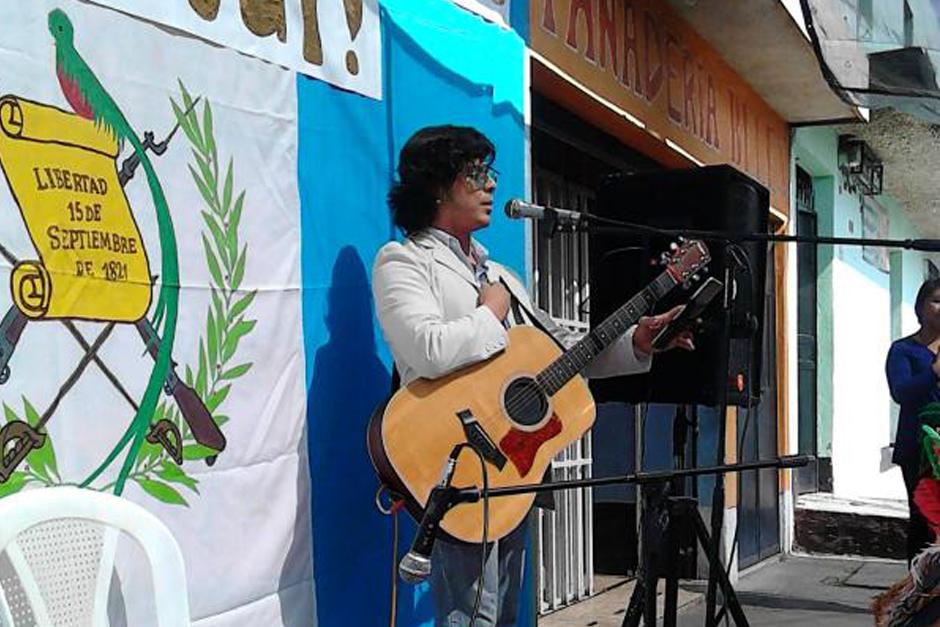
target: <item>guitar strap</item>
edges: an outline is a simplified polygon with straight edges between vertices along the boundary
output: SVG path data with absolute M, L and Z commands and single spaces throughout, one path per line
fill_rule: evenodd
M 520 301 L 520 300 L 502 276 L 498 279 L 504 286 L 510 294 L 510 303 L 514 325 L 521 325 L 529 323 L 552 337 L 552 333 L 547 330 L 544 326 Z M 400 374 L 394 361 L 391 375 L 390 394 L 394 394 L 401 386 L 401 381 Z M 525 315 L 523 316 L 523 311 L 529 314 L 527 322 Z
M 550 337 L 563 348 L 553 334 L 533 311 L 526 307 L 510 285 L 500 275 L 499 280 L 510 294 L 510 304 L 514 325 L 530 324 Z M 534 503 L 537 507 L 545 509 L 554 510 L 556 506 L 553 492 L 541 492 L 536 495 Z M 390 397 L 401 387 L 401 380 L 399 372 L 393 360 L 390 389 Z M 542 478 L 542 483 L 551 481 L 551 468 L 548 468 Z M 528 315 L 523 316 L 523 312 Z
M 521 303 L 519 299 L 502 276 L 498 279 L 504 286 L 510 294 L 510 303 L 514 325 L 518 325 L 531 324 L 545 333 L 554 339 L 552 333 L 548 331 L 539 319 Z M 394 394 L 401 386 L 401 380 L 399 372 L 396 365 L 393 360 L 393 366 L 391 375 L 390 394 Z M 523 311 L 529 314 L 528 319 L 523 315 Z
M 555 336 L 553 331 L 548 328 L 542 316 L 525 305 L 522 300 L 516 294 L 514 290 L 504 278 L 500 276 L 499 280 L 511 295 L 510 304 L 516 324 L 529 324 L 538 329 L 550 337 L 563 351 L 565 348 Z M 521 315 L 524 311 L 526 316 Z
M 518 298 L 514 291 L 501 275 L 499 280 L 511 295 L 510 304 L 515 324 L 527 324 L 526 318 L 522 316 L 523 310 L 527 315 L 528 323 L 544 333 L 563 349 L 564 348 L 542 321 L 538 315 L 523 304 L 522 300 Z M 554 511 L 556 507 L 555 492 L 538 492 L 535 497 L 534 505 L 540 508 Z M 544 473 L 541 483 L 549 483 L 552 479 L 552 470 L 550 466 Z

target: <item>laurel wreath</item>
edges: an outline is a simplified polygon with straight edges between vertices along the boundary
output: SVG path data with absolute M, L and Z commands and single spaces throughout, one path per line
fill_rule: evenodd
M 236 360 L 239 344 L 254 328 L 257 321 L 248 319 L 246 314 L 256 295 L 256 290 L 241 290 L 247 259 L 248 245 L 239 240 L 239 229 L 245 198 L 245 189 L 235 194 L 233 158 L 229 157 L 224 174 L 220 170 L 211 104 L 204 98 L 201 117 L 187 88 L 180 82 L 182 106 L 170 97 L 170 103 L 181 129 L 190 143 L 193 162 L 187 166 L 205 204 L 201 212 L 204 224 L 201 236 L 208 270 L 212 280 L 204 334 L 199 338 L 198 363 L 185 366 L 184 382 L 193 387 L 221 429 L 231 419 L 220 410 L 235 381 L 248 373 L 254 363 Z M 128 478 L 138 484 L 145 493 L 164 503 L 189 506 L 182 489 L 198 494 L 198 480 L 189 475 L 183 467 L 175 463 L 161 446 L 145 441 L 138 454 Z M 48 433 L 44 445 L 29 454 L 22 469 L 15 471 L 7 481 L 0 485 L 0 498 L 16 492 L 33 483 L 48 486 L 66 484 L 59 474 L 54 446 Z M 218 453 L 197 443 L 172 400 L 162 399 L 150 422 L 168 419 L 176 425 L 182 437 L 184 462 L 202 460 Z M 28 399 L 23 397 L 23 411 L 19 414 L 4 402 L 3 408 L 6 421 L 22 420 L 35 427 L 40 416 Z M 94 489 L 109 491 L 114 487 L 113 482 Z

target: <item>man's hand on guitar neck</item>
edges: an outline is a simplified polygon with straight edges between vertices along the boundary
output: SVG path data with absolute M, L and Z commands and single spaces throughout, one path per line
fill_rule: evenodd
M 640 318 L 633 336 L 633 345 L 636 352 L 646 355 L 661 351 L 652 347 L 653 340 L 662 329 L 682 311 L 684 305 L 678 305 L 667 312 L 654 316 L 644 316 Z M 677 347 L 684 350 L 691 351 L 695 348 L 691 332 L 683 331 L 670 341 L 665 350 L 669 350 Z

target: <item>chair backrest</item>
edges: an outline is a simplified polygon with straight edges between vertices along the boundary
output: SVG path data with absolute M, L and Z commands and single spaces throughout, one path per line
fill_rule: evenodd
M 176 541 L 162 522 L 140 506 L 114 495 L 71 487 L 55 487 L 25 491 L 0 499 L 0 627 L 108 626 L 107 606 L 118 536 L 123 532 L 135 540 L 146 556 L 150 566 L 157 626 L 162 627 L 188 627 L 190 622 L 184 562 Z

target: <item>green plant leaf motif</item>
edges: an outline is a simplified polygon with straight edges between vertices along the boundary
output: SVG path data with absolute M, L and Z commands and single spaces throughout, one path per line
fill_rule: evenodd
M 224 328 L 226 321 L 225 307 L 218 290 L 214 287 L 210 287 L 210 292 L 215 314 L 216 326 L 220 329 Z
M 215 280 L 217 285 L 224 288 L 224 283 L 218 262 L 215 255 L 212 251 L 209 242 L 203 233 L 202 238 L 204 246 L 208 267 L 213 280 Z
M 167 483 L 150 479 L 135 476 L 134 480 L 146 493 L 160 501 L 168 504 L 177 505 L 183 505 L 188 507 L 188 503 L 178 491 Z
M 153 410 L 153 416 L 150 417 L 150 422 L 155 424 L 167 417 L 169 412 L 170 408 L 167 404 L 166 400 L 161 400 L 157 405 L 156 409 Z
M 192 108 L 193 101 L 191 96 L 181 79 L 178 78 L 178 82 L 183 100 L 185 108 L 188 110 Z
M 155 459 L 149 455 L 155 453 L 158 457 L 162 448 L 157 445 L 150 444 L 146 439 L 138 452 L 138 460 L 143 463 L 147 463 Z M 167 416 L 168 405 L 165 401 L 161 400 L 155 409 L 151 419 L 151 424 L 156 424 Z
M 173 415 L 173 420 L 180 432 L 182 440 L 185 441 L 193 439 L 188 423 L 182 418 L 181 412 L 174 408 Z
M 188 168 L 194 181 L 195 182 L 200 193 L 207 205 L 212 206 L 214 202 L 213 193 L 192 166 L 188 164 Z
M 192 461 L 195 460 L 199 460 L 218 455 L 219 451 L 199 444 L 185 445 L 182 452 L 184 460 Z
M 0 483 L 0 498 L 11 495 L 20 491 L 30 482 L 26 473 L 21 471 L 15 471 L 10 476 L 5 483 Z
M 220 259 L 224 267 L 230 271 L 233 261 L 229 259 L 225 238 L 221 228 L 215 218 L 206 211 L 202 211 L 202 216 L 208 227 Z
M 47 469 L 40 463 L 33 464 L 30 460 L 31 456 L 35 455 L 36 451 L 34 449 L 26 458 L 26 464 L 29 470 L 45 484 L 48 485 L 54 483 L 52 478 L 49 474 Z
M 211 153 L 207 144 L 204 140 L 198 119 L 197 112 L 193 109 L 187 114 L 187 118 L 191 127 L 199 142 L 199 144 L 194 144 L 201 154 L 208 158 Z
M 228 315 L 227 323 L 229 324 L 245 311 L 252 302 L 257 292 L 255 289 L 246 294 L 234 303 Z
M 211 107 L 208 100 L 204 100 L 204 106 L 203 119 L 204 135 L 206 142 L 206 153 L 212 157 L 213 168 L 216 173 L 217 179 L 218 167 L 217 149 L 214 136 L 213 124 Z
M 231 207 L 233 184 L 233 160 L 230 156 L 223 185 L 222 211 L 222 215 L 225 216 Z
M 198 495 L 199 491 L 197 487 L 198 481 L 186 474 L 184 470 L 175 463 L 169 460 L 164 460 L 162 467 L 157 473 L 158 476 L 166 481 L 183 485 Z
M 39 414 L 25 396 L 22 398 L 24 405 L 24 413 L 27 422 L 31 427 L 36 427 L 41 419 Z
M 218 360 L 218 339 L 216 322 L 211 308 L 207 308 L 206 337 L 207 359 L 210 370 L 214 370 L 215 365 Z
M 141 468 L 152 463 L 161 457 L 165 453 L 161 445 L 152 443 L 144 439 L 138 453 L 138 460 L 137 469 Z
M 58 472 L 56 457 L 51 437 L 46 429 L 46 435 L 43 446 L 30 452 L 25 460 L 35 472 L 52 483 L 62 482 Z M 25 415 L 29 424 L 34 427 L 39 423 L 41 417 L 28 399 L 24 395 L 23 399 Z
M 228 217 L 226 236 L 229 253 L 230 257 L 234 259 L 237 255 L 238 245 L 238 230 L 244 204 L 245 192 L 244 189 L 237 197 L 234 208 Z
M 176 102 L 171 99 L 171 104 L 177 120 L 185 134 L 192 144 L 201 150 L 201 143 L 197 138 L 196 134 L 193 129 L 188 117 L 184 115 L 183 109 L 178 106 Z
M 237 350 L 237 346 L 241 338 L 252 330 L 258 321 L 252 320 L 247 320 L 241 319 L 231 328 L 222 348 L 222 362 L 226 363 Z
M 216 181 L 208 163 L 203 157 L 194 151 L 192 151 L 193 156 L 198 166 L 202 179 L 205 184 L 207 189 L 211 196 L 213 203 L 211 204 L 217 204 L 217 192 L 215 191 Z
M 227 396 L 231 388 L 231 384 L 227 384 L 214 392 L 206 402 L 206 407 L 210 413 L 214 412 L 225 399 Z
M 237 291 L 241 285 L 244 274 L 246 260 L 247 244 L 242 249 L 241 255 L 239 257 L 232 274 L 231 284 L 231 288 L 233 291 Z
M 3 407 L 6 420 L 7 424 L 8 423 L 20 420 L 19 416 L 5 403 L 3 403 Z
M 183 103 L 184 107 L 189 124 L 193 131 L 194 135 L 193 143 L 203 151 L 205 146 L 200 130 L 194 107 L 194 101 L 189 93 L 184 88 L 182 89 Z
M 234 367 L 222 373 L 219 378 L 221 380 L 231 380 L 242 376 L 252 367 L 253 363 L 246 363 Z
M 210 138 L 214 137 L 213 121 L 211 107 L 208 100 L 204 100 L 203 113 L 203 129 L 205 137 Z
M 214 422 L 220 427 L 222 426 L 230 420 L 230 416 L 219 414 L 213 416 Z
M 204 398 L 206 394 L 207 374 L 208 371 L 204 343 L 202 339 L 199 340 L 199 363 L 196 380 L 195 389 L 200 398 Z
M 193 386 L 193 373 L 191 367 L 187 364 L 185 367 L 184 382 L 189 386 Z

